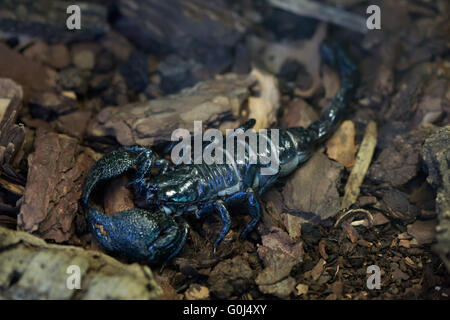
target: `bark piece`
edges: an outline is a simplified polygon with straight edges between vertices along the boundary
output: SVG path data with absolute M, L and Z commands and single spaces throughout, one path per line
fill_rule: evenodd
M 229 10 L 223 1 L 183 0 L 174 0 L 166 3 L 156 0 L 120 0 L 117 6 L 121 16 L 115 25 L 116 29 L 128 38 L 138 47 L 147 51 L 159 53 L 176 52 L 182 54 L 184 58 L 200 61 L 209 69 L 213 69 L 217 73 L 224 70 L 231 65 L 233 56 L 232 48 L 240 38 L 246 27 L 245 21 L 236 14 Z
M 335 160 L 343 165 L 348 168 L 353 166 L 355 162 L 355 153 L 356 149 L 355 142 L 355 127 L 353 122 L 349 120 L 350 121 L 344 121 L 338 129 L 333 135 L 326 143 L 327 150 L 327 154 L 329 158 Z
M 75 110 L 77 106 L 76 99 L 65 95 L 61 88 L 56 84 L 57 75 L 54 71 L 38 63 L 26 58 L 20 54 L 14 51 L 4 44 L 0 42 L 0 55 L 3 59 L 0 59 L 0 77 L 4 77 L 12 79 L 23 87 L 24 95 L 24 99 L 31 107 L 31 114 L 35 117 L 46 119 Z
M 409 279 L 409 275 L 403 272 L 400 268 L 396 268 L 392 273 L 392 278 L 395 280 L 407 280 Z
M 326 262 L 325 260 L 321 258 L 313 268 L 309 271 L 308 271 L 307 275 L 312 277 L 311 278 L 315 281 L 317 281 L 321 275 L 324 269 Z
M 25 130 L 23 125 L 17 125 L 16 122 L 22 107 L 22 101 L 23 95 L 22 88 L 13 81 L 9 79 L 0 78 L 0 169 L 7 170 L 5 167 L 10 165 L 19 151 L 22 147 L 25 137 Z
M 285 222 L 282 220 L 283 200 L 281 193 L 277 189 L 272 188 L 265 192 L 262 196 L 265 205 L 262 208 L 262 215 L 261 219 L 262 223 L 258 224 L 257 227 L 261 234 L 265 234 L 269 232 L 272 227 L 277 227 L 281 228 Z
M 74 231 L 74 220 L 78 211 L 82 185 L 86 174 L 98 157 L 91 149 L 80 147 L 76 139 L 39 129 L 36 134 L 35 149 L 28 174 L 26 189 L 22 206 L 18 219 L 19 229 L 36 234 L 45 239 L 50 239 L 56 242 L 62 242 L 70 239 Z
M 375 122 L 372 121 L 368 123 L 364 137 L 357 155 L 356 161 L 354 167 L 353 167 L 345 187 L 345 193 L 340 207 L 344 209 L 350 207 L 354 203 L 355 203 L 359 195 L 361 185 L 366 175 L 368 169 L 371 162 L 377 141 L 377 128 Z
M 426 140 L 422 150 L 422 157 L 425 163 L 428 173 L 427 181 L 437 190 L 436 205 L 439 223 L 436 230 L 437 245 L 434 246 L 434 250 L 439 254 L 445 263 L 448 270 L 450 271 L 450 164 L 450 126 L 446 126 L 438 130 Z
M 387 142 L 387 147 L 383 150 L 372 164 L 369 170 L 368 177 L 378 183 L 386 183 L 395 187 L 402 186 L 416 176 L 420 168 L 420 152 L 423 142 L 430 133 L 430 130 L 425 128 L 413 129 L 409 132 L 399 134 L 391 141 Z
M 439 78 L 436 74 L 424 89 L 423 95 L 418 103 L 417 110 L 414 117 L 414 123 L 419 124 L 431 123 L 435 123 L 442 119 L 445 112 L 450 111 L 450 95 L 448 94 L 450 91 L 450 81 L 446 79 Z
M 249 97 L 249 118 L 254 118 L 256 121 L 254 128 L 255 132 L 263 128 L 268 128 L 275 124 L 277 117 L 277 113 L 280 106 L 280 95 L 277 78 L 258 69 L 254 69 L 251 73 L 257 80 L 261 89 L 260 97 Z
M 87 127 L 92 115 L 92 111 L 75 111 L 75 112 L 65 115 L 60 116 L 56 121 L 56 128 L 60 132 L 79 139 L 82 139 L 86 133 Z
M 210 275 L 208 281 L 212 293 L 219 299 L 226 299 L 230 297 L 234 294 L 242 294 L 247 290 L 252 282 L 253 271 L 248 264 L 248 262 L 241 257 L 243 256 L 236 256 L 236 257 L 221 262 L 215 266 Z
M 95 137 L 113 136 L 123 145 L 139 144 L 144 145 L 153 145 L 159 142 L 170 140 L 172 133 L 175 129 L 182 128 L 192 130 L 194 121 L 203 121 L 203 126 L 211 126 L 215 128 L 214 124 L 225 118 L 238 115 L 241 105 L 249 96 L 249 87 L 254 81 L 251 77 L 228 74 L 223 76 L 219 76 L 212 80 L 202 82 L 191 88 L 185 89 L 178 94 L 159 99 L 124 106 L 119 108 L 115 107 L 109 107 L 102 110 L 90 125 L 88 131 L 89 135 Z
M 66 21 L 68 19 L 67 8 L 71 3 L 66 1 L 50 0 L 42 0 L 38 1 L 30 0 L 2 0 L 0 3 L 0 30 L 15 36 L 20 36 L 24 35 L 42 38 L 51 43 L 92 39 L 103 34 L 108 30 L 107 17 L 107 12 L 105 8 L 99 4 L 85 3 L 75 3 L 80 7 L 81 15 L 81 29 L 71 31 L 67 28 Z
M 296 286 L 297 294 L 298 296 L 302 295 L 306 295 L 308 292 L 309 286 L 305 284 L 301 284 L 301 283 Z
M 100 252 L 87 250 L 78 247 L 52 244 L 48 244 L 43 240 L 24 232 L 9 230 L 0 226 L 0 268 L 2 272 L 0 276 L 0 297 L 4 299 L 87 299 L 156 299 L 163 293 L 154 279 L 151 271 L 148 267 L 136 264 L 126 265 Z M 69 266 L 78 266 L 80 270 L 80 280 L 81 290 L 68 289 Z
M 432 243 L 435 239 L 436 235 L 436 231 L 437 221 L 435 220 L 431 220 L 427 221 L 415 221 L 414 223 L 407 226 L 408 233 L 416 239 L 419 245 L 428 244 Z
M 408 199 L 408 195 L 396 189 L 388 189 L 384 194 L 382 200 L 382 206 L 385 211 L 387 215 L 394 219 L 398 219 L 407 223 L 413 222 L 419 214 L 418 208 L 411 204 Z
M 66 45 L 62 44 L 47 45 L 46 43 L 39 39 L 37 39 L 34 43 L 24 50 L 23 54 L 25 57 L 37 62 L 48 66 L 54 69 L 61 69 L 65 68 L 69 66 L 71 62 L 70 52 Z
M 312 122 L 319 120 L 319 117 L 317 113 L 305 100 L 301 99 L 293 99 L 289 104 L 283 113 L 282 119 L 280 120 L 280 124 L 288 128 L 300 126 L 307 128 Z
M 337 186 L 343 167 L 339 164 L 329 159 L 322 152 L 316 152 L 312 157 L 300 170 L 296 170 L 290 178 L 283 189 L 283 196 L 287 210 L 292 212 L 313 213 L 322 219 L 326 219 L 335 215 L 339 212 L 340 206 L 340 198 L 337 190 Z
M 356 243 L 359 238 L 359 235 L 357 231 L 351 224 L 346 221 L 344 221 L 341 225 L 342 228 L 346 231 L 347 235 L 347 236 L 351 241 L 352 243 Z
M 187 291 L 185 292 L 185 296 L 187 300 L 204 300 L 209 299 L 210 295 L 209 290 L 207 287 L 196 284 L 191 284 Z
M 307 221 L 303 218 L 292 214 L 286 213 L 282 213 L 281 217 L 284 224 L 284 226 L 290 237 L 294 240 L 298 239 L 301 235 L 301 224 Z
M 292 269 L 295 265 L 302 261 L 303 253 L 303 242 L 297 242 L 292 240 L 287 233 L 278 228 L 273 228 L 271 233 L 262 236 L 262 245 L 258 249 L 258 255 L 263 262 L 265 268 L 257 275 L 255 281 L 261 291 L 268 294 L 272 294 L 285 299 L 290 293 L 294 291 L 295 285 L 295 280 L 289 276 Z
M 413 120 L 416 115 L 417 110 L 419 110 L 417 116 L 419 119 L 422 113 L 419 109 L 419 105 L 423 104 L 424 93 L 433 93 L 433 87 L 427 87 L 436 72 L 434 65 L 429 62 L 425 62 L 414 67 L 405 74 L 398 83 L 396 92 L 389 103 L 385 104 L 381 112 L 383 119 L 387 122 L 398 121 L 407 122 Z M 420 122 L 423 118 L 419 120 Z
M 269 294 L 277 296 L 278 298 L 285 299 L 289 297 L 289 295 L 295 291 L 295 286 L 296 282 L 294 278 L 292 277 L 288 277 L 274 284 L 270 285 L 260 285 L 259 288 L 260 291 L 266 294 Z

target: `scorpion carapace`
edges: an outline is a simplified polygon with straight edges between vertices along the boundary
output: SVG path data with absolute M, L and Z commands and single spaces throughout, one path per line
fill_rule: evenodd
M 308 159 L 317 144 L 321 142 L 335 130 L 355 89 L 357 81 L 357 68 L 336 42 L 321 44 L 321 54 L 324 61 L 338 70 L 341 86 L 338 92 L 318 121 L 306 128 L 300 127 L 279 130 L 277 149 L 279 167 L 270 175 L 261 175 L 261 169 L 269 166 L 260 162 L 251 162 L 246 155 L 245 161 L 236 161 L 237 152 L 230 154 L 233 161 L 220 164 L 187 164 L 180 166 L 173 164 L 158 155 L 150 147 L 138 146 L 124 147 L 106 154 L 94 165 L 87 176 L 83 190 L 82 201 L 87 211 L 88 223 L 96 239 L 109 251 L 132 259 L 149 263 L 169 260 L 179 252 L 185 243 L 188 232 L 188 226 L 182 215 L 192 214 L 200 218 L 214 212 L 220 216 L 223 226 L 214 244 L 214 250 L 230 229 L 231 220 L 228 208 L 236 204 L 245 204 L 251 220 L 240 235 L 244 238 L 257 224 L 260 218 L 260 210 L 259 196 L 280 177 L 287 175 Z M 91 192 L 98 183 L 120 175 L 135 167 L 135 178 L 127 186 L 133 188 L 136 196 L 144 200 L 151 210 L 135 209 L 124 211 L 108 216 L 93 207 L 90 203 Z M 252 128 L 255 122 L 252 118 L 240 127 L 244 131 Z M 257 132 L 258 139 L 271 139 L 270 135 L 263 137 Z M 152 168 L 157 168 L 158 174 L 151 174 Z

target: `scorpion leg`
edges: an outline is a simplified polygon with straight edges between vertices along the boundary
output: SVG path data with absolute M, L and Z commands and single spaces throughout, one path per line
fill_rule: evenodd
M 225 205 L 224 201 L 220 200 L 216 201 L 208 204 L 204 207 L 197 213 L 197 217 L 201 217 L 202 215 L 209 214 L 214 211 L 215 211 L 219 214 L 224 225 L 219 235 L 215 241 L 213 246 L 214 248 L 214 253 L 216 250 L 217 245 L 221 242 L 230 229 L 231 225 L 231 218 L 229 213 Z
M 240 203 L 245 202 L 247 203 L 248 211 L 252 219 L 249 223 L 244 229 L 241 233 L 240 237 L 245 238 L 250 231 L 252 231 L 259 221 L 261 214 L 261 208 L 259 200 L 258 195 L 252 188 L 248 188 L 245 192 L 241 192 L 234 195 L 226 201 L 231 204 L 236 204 Z
M 247 189 L 247 199 L 248 209 L 249 213 L 252 218 L 252 219 L 249 223 L 244 229 L 241 233 L 241 238 L 245 238 L 250 231 L 252 231 L 259 221 L 260 220 L 261 212 L 260 204 L 258 198 L 257 194 L 251 189 Z
M 185 244 L 188 232 L 188 225 L 183 219 L 181 222 L 181 226 L 177 225 L 172 225 L 167 228 L 163 233 L 148 249 L 150 253 L 150 261 L 156 260 L 158 256 L 160 256 L 165 253 L 171 252 L 167 258 L 167 261 L 171 260 L 174 256 L 178 254 Z
M 168 160 L 164 159 L 159 159 L 155 161 L 155 166 L 159 167 L 160 169 L 159 174 L 164 174 L 169 170 L 170 166 L 170 162 Z
M 219 201 L 214 202 L 214 207 L 217 211 L 219 214 L 224 225 L 219 235 L 215 241 L 214 244 L 214 251 L 216 251 L 216 249 L 217 245 L 221 242 L 230 229 L 231 225 L 231 218 L 229 213 L 223 201 L 219 199 Z

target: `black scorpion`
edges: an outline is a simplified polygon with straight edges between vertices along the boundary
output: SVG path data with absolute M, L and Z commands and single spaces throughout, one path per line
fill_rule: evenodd
M 252 221 L 242 230 L 241 237 L 245 237 L 259 222 L 261 209 L 258 197 L 280 177 L 286 176 L 309 158 L 315 147 L 330 135 L 338 125 L 355 89 L 357 81 L 357 68 L 336 42 L 322 44 L 321 53 L 323 60 L 337 70 L 340 77 L 341 87 L 320 119 L 306 128 L 298 127 L 279 130 L 279 147 L 278 151 L 279 169 L 271 175 L 261 175 L 261 169 L 269 166 L 260 162 L 250 162 L 247 148 L 244 162 L 233 161 L 222 164 L 187 164 L 180 166 L 174 166 L 166 160 L 160 157 L 149 147 L 139 146 L 124 147 L 106 154 L 94 165 L 88 174 L 83 189 L 82 202 L 87 211 L 88 224 L 97 241 L 109 251 L 132 259 L 149 263 L 167 261 L 174 257 L 184 245 L 188 234 L 188 226 L 182 217 L 183 214 L 195 214 L 198 218 L 214 212 L 218 213 L 223 223 L 223 227 L 214 244 L 214 249 L 230 229 L 230 216 L 228 208 L 233 205 L 246 203 Z M 98 183 L 122 174 L 135 167 L 135 179 L 127 186 L 134 188 L 136 197 L 143 199 L 154 209 L 150 210 L 137 208 L 120 212 L 109 216 L 94 208 L 90 203 L 91 193 Z M 255 122 L 251 119 L 240 128 L 244 131 L 251 129 Z M 159 168 L 159 172 L 154 176 L 150 172 L 154 168 Z M 258 134 L 258 138 L 268 139 Z M 257 150 L 258 155 L 264 150 Z

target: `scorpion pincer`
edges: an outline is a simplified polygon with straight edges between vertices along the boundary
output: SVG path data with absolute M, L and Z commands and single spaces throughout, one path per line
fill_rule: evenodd
M 355 89 L 358 75 L 356 67 L 336 42 L 322 44 L 321 53 L 323 60 L 337 70 L 340 77 L 341 87 L 329 106 L 317 121 L 306 128 L 302 127 L 279 129 L 278 154 L 278 170 L 270 175 L 263 175 L 260 170 L 269 166 L 260 162 L 250 162 L 247 156 L 243 162 L 233 161 L 220 164 L 186 164 L 182 166 L 174 166 L 165 159 L 157 157 L 156 153 L 149 147 L 137 146 L 124 147 L 106 154 L 94 165 L 88 174 L 83 189 L 82 202 L 87 212 L 88 224 L 97 241 L 109 251 L 132 259 L 149 263 L 167 261 L 174 257 L 184 246 L 188 232 L 188 226 L 182 217 L 187 214 L 193 214 L 199 218 L 216 212 L 224 224 L 214 244 L 214 249 L 229 231 L 231 220 L 228 208 L 235 205 L 245 204 L 251 220 L 241 233 L 241 237 L 245 237 L 258 223 L 261 212 L 259 196 L 279 178 L 289 174 L 309 159 L 315 147 L 332 133 L 339 123 Z M 144 200 L 154 211 L 137 208 L 124 211 L 108 216 L 94 208 L 90 203 L 90 197 L 93 190 L 98 183 L 120 175 L 135 167 L 135 176 L 128 186 L 133 188 L 136 196 Z M 239 128 L 245 131 L 251 129 L 256 121 L 250 119 Z M 155 167 L 159 168 L 157 175 L 151 175 L 150 171 Z M 270 139 L 270 135 L 263 137 L 257 132 L 258 139 Z

